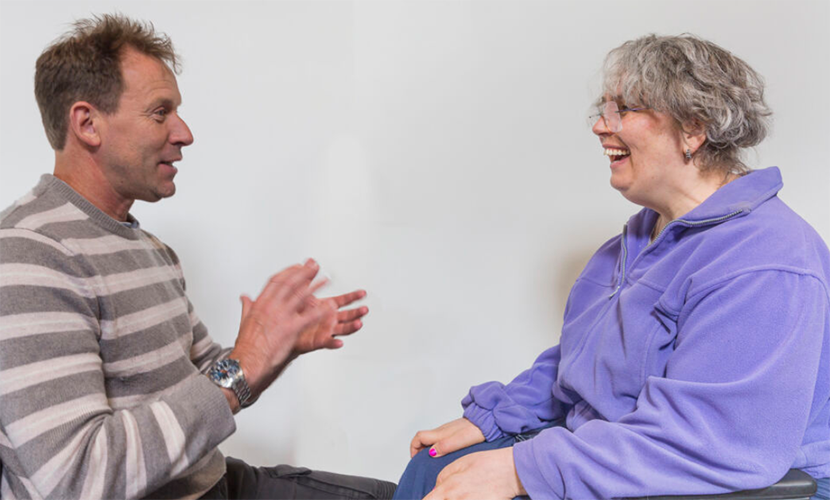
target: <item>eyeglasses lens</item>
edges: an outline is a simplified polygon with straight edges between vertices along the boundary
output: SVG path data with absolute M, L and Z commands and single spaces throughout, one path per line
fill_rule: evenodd
M 619 133 L 622 129 L 622 123 L 618 105 L 615 101 L 606 101 L 602 108 L 602 114 L 606 127 L 613 133 Z

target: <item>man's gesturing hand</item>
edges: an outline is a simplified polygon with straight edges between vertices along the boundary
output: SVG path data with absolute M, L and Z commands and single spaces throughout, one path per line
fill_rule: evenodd
M 272 383 L 292 354 L 299 336 L 308 329 L 317 330 L 320 323 L 336 328 L 338 321 L 336 303 L 314 298 L 313 293 L 325 283 L 325 279 L 311 285 L 320 268 L 311 258 L 304 264 L 292 266 L 271 277 L 261 293 L 255 301 L 243 296 L 243 308 L 240 329 L 234 348 L 229 357 L 239 360 L 253 394 L 257 396 Z
M 308 306 L 314 308 L 319 307 L 328 309 L 322 319 L 306 328 L 300 333 L 292 353 L 294 357 L 320 349 L 337 349 L 343 346 L 343 342 L 335 337 L 354 333 L 363 327 L 360 319 L 368 313 L 368 308 L 364 306 L 352 309 L 340 311 L 340 309 L 366 297 L 366 291 L 358 290 L 342 295 L 321 299 L 312 296 L 308 300 Z

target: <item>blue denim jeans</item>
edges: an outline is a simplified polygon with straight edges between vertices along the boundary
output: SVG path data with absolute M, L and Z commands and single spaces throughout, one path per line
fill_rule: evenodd
M 428 449 L 423 450 L 413 457 L 403 474 L 394 495 L 392 500 L 420 500 L 434 488 L 438 475 L 444 467 L 461 457 L 476 452 L 499 449 L 513 446 L 516 442 L 520 442 L 532 438 L 542 429 L 515 436 L 508 436 L 489 442 L 480 443 L 457 451 L 441 457 L 433 458 L 428 455 Z M 516 497 L 516 499 L 528 500 L 528 497 Z
M 830 478 L 824 478 L 817 481 L 818 489 L 815 495 L 810 500 L 830 500 Z
M 489 442 L 481 443 L 438 458 L 433 458 L 428 455 L 428 449 L 422 450 L 411 460 L 399 481 L 393 500 L 420 500 L 434 488 L 437 477 L 443 468 L 459 458 L 472 453 L 503 448 L 512 446 L 516 443 L 532 438 L 543 429 L 516 436 L 508 436 Z M 830 478 L 818 479 L 818 491 L 810 500 L 830 500 Z M 517 497 L 513 500 L 528 500 L 529 497 Z

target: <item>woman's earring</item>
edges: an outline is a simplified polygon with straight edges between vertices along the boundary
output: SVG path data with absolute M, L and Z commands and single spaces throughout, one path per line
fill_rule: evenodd
M 690 148 L 687 148 L 685 151 L 685 158 L 688 162 L 689 161 L 692 159 L 692 153 Z

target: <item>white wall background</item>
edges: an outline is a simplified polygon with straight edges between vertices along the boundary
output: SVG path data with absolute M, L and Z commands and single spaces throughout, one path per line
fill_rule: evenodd
M 830 0 L 720 1 L 271 1 L 267 2 L 5 1 L 0 2 L 0 205 L 7 206 L 52 169 L 53 156 L 43 133 L 31 85 L 36 56 L 75 19 L 114 10 L 152 21 L 171 36 L 184 59 L 182 113 L 196 136 L 180 167 L 177 196 L 153 205 L 138 203 L 133 210 L 144 226 L 174 247 L 182 259 L 193 303 L 216 339 L 230 346 L 238 329 L 239 293 L 257 294 L 270 273 L 313 255 L 332 278 L 331 294 L 364 286 L 369 292 L 367 326 L 340 351 L 314 354 L 296 362 L 255 407 L 238 416 L 238 432 L 222 446 L 225 452 L 261 464 L 289 463 L 396 480 L 408 460 L 408 443 L 415 432 L 460 416 L 459 401 L 470 385 L 493 379 L 508 381 L 557 339 L 568 288 L 595 248 L 618 231 L 636 208 L 608 186 L 608 162 L 583 120 L 598 87 L 598 69 L 606 52 L 624 41 L 651 32 L 666 34 L 694 32 L 735 52 L 767 78 L 769 103 L 776 113 L 773 135 L 748 159 L 751 166 L 780 165 L 787 185 L 781 195 L 830 241 Z

